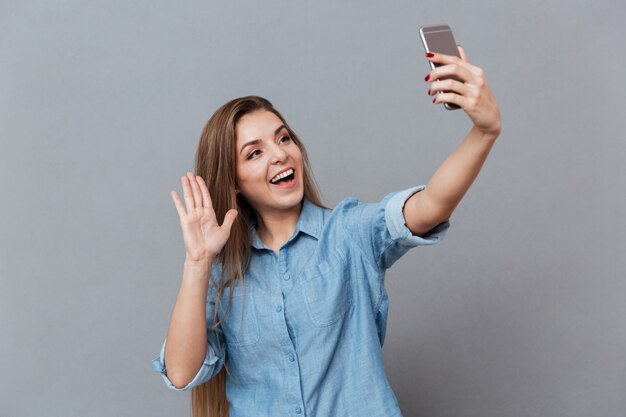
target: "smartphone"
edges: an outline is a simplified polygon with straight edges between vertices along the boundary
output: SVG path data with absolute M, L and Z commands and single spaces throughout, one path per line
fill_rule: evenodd
M 433 52 L 460 57 L 454 37 L 451 28 L 445 24 L 435 25 L 421 26 L 419 30 L 421 39 L 426 52 Z M 460 109 L 461 107 L 455 104 L 443 102 L 446 109 L 451 110 Z M 442 77 L 438 80 L 450 79 L 449 78 L 462 82 L 464 82 L 457 77 L 454 76 Z M 438 64 L 428 61 L 432 70 L 442 65 L 443 64 Z

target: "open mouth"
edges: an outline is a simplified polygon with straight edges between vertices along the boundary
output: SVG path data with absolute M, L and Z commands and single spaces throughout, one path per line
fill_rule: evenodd
M 277 175 L 273 178 L 269 182 L 275 185 L 287 185 L 291 183 L 295 178 L 295 172 L 293 168 L 289 168 L 289 169 Z

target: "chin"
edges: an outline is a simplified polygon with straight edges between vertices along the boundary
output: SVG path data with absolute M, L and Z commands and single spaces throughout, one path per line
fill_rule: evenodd
M 294 191 L 294 192 L 281 196 L 266 196 L 255 201 L 251 201 L 251 199 L 247 199 L 249 203 L 253 206 L 254 210 L 258 212 L 260 208 L 264 207 L 271 210 L 288 210 L 292 209 L 302 202 L 304 195 L 303 190 Z
M 304 195 L 303 190 L 294 191 L 294 192 L 280 198 L 276 201 L 280 202 L 281 208 L 285 209 L 289 209 L 302 202 Z

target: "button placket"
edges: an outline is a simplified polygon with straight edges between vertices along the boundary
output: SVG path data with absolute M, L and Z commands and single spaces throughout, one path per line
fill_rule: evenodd
M 287 293 L 290 289 L 292 285 L 290 272 L 289 269 L 290 260 L 289 257 L 289 252 L 285 249 L 281 249 L 280 254 L 278 271 L 278 279 L 280 280 L 283 293 Z
M 281 248 L 278 255 L 274 257 L 276 269 L 274 269 L 277 275 L 274 282 L 278 284 L 281 290 L 281 295 L 275 299 L 275 310 L 277 314 L 276 318 L 280 321 L 280 328 L 284 327 L 286 338 L 284 338 L 282 328 L 280 331 L 280 340 L 286 360 L 286 374 L 288 378 L 292 380 L 291 386 L 293 390 L 287 396 L 289 403 L 294 407 L 292 413 L 295 412 L 294 416 L 304 416 L 304 410 L 302 404 L 301 377 L 299 364 L 297 358 L 293 337 L 288 322 L 285 295 L 293 285 L 293 281 L 289 272 L 289 260 L 287 248 Z

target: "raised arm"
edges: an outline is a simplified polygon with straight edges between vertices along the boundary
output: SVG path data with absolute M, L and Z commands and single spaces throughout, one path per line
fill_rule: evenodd
M 225 244 L 230 234 L 231 227 L 237 214 L 236 209 L 232 209 L 226 214 L 222 227 L 218 224 L 208 189 L 202 177 L 195 176 L 190 171 L 182 180 L 186 208 L 182 203 L 177 193 L 173 191 L 171 195 L 179 214 L 186 254 L 182 283 L 175 304 L 168 332 L 164 360 L 170 381 L 177 388 L 186 386 L 198 372 L 206 355 L 207 341 L 206 302 L 209 285 L 209 277 L 212 263 Z
M 483 69 L 470 64 L 462 47 L 458 46 L 461 57 L 439 54 L 427 54 L 427 58 L 433 62 L 445 64 L 431 71 L 425 80 L 431 83 L 428 94 L 431 95 L 438 91 L 448 90 L 450 92 L 439 94 L 432 102 L 438 104 L 445 102 L 457 104 L 463 109 L 473 122 L 473 127 L 459 146 L 443 163 L 435 172 L 424 190 L 415 194 L 407 200 L 403 210 L 406 224 L 414 235 L 422 235 L 449 218 L 479 173 L 492 147 L 501 131 L 500 112 L 495 99 L 485 79 Z M 437 81 L 441 76 L 457 76 L 462 82 L 451 79 Z

